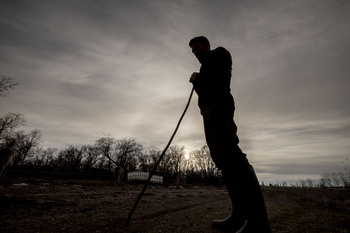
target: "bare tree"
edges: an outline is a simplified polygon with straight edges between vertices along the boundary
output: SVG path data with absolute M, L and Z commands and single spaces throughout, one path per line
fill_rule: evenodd
M 205 178 L 213 177 L 218 175 L 218 169 L 217 169 L 215 164 L 211 158 L 209 149 L 207 145 L 205 145 L 199 150 L 198 150 L 191 152 L 191 155 L 193 158 L 195 165 Z
M 180 147 L 177 145 L 173 145 L 175 146 L 170 146 L 169 151 L 168 151 L 166 156 L 168 156 L 170 157 L 170 161 L 171 169 L 172 174 L 176 174 L 180 173 L 182 169 L 181 166 L 183 159 L 184 161 L 185 150 L 184 152 L 184 147 Z
M 157 168 L 157 171 L 165 177 L 169 179 L 172 174 L 172 170 L 171 157 L 166 153 L 163 158 L 160 162 Z
M 18 164 L 22 165 L 27 157 L 33 156 L 35 151 L 38 147 L 42 136 L 40 130 L 34 129 L 30 133 L 26 133 L 22 130 L 16 131 L 18 127 L 25 125 L 26 120 L 22 114 L 12 113 L 8 113 L 1 117 L 0 118 L 0 148 L 7 148 L 9 144 L 13 144 L 12 148 L 14 152 L 16 158 L 14 164 Z
M 143 146 L 135 141 L 135 139 L 130 139 L 125 138 L 121 139 L 117 139 L 116 144 L 113 156 L 116 160 L 117 164 L 128 171 L 136 170 L 137 166 L 137 159 L 141 157 L 143 153 Z
M 84 172 L 88 172 L 90 170 L 96 165 L 99 160 L 101 156 L 99 149 L 93 146 L 86 146 L 86 150 L 84 152 L 82 160 L 82 169 Z
M 148 153 L 142 153 L 138 158 L 137 157 L 138 161 L 137 165 L 136 170 L 145 171 L 150 171 L 150 168 L 151 160 Z
M 17 157 L 16 162 L 20 164 L 18 165 L 23 165 L 23 164 L 27 157 L 33 157 L 35 153 L 35 151 L 38 147 L 40 143 L 41 139 L 42 136 L 41 131 L 36 129 L 27 134 L 22 131 L 18 131 L 16 134 L 16 143 L 15 145 Z
M 69 148 L 66 149 L 60 152 L 57 159 L 57 164 L 60 171 L 69 172 L 75 172 L 80 171 L 82 159 L 83 159 L 83 155 L 86 149 L 85 145 L 79 148 L 80 147 L 70 145 Z
M 10 166 L 12 166 L 15 160 L 15 156 L 14 151 L 10 148 L 12 148 L 15 141 L 13 141 L 5 147 L 1 148 L 0 149 L 0 176 L 4 176 L 3 175 L 6 171 L 6 169 Z
M 18 86 L 18 82 L 14 82 L 14 80 L 10 77 L 3 75 L 1 75 L 0 86 L 0 96 L 6 96 L 10 90 L 14 88 L 17 84 Z
M 25 125 L 26 121 L 23 115 L 22 114 L 14 113 L 8 113 L 0 117 L 0 139 L 6 136 L 11 133 L 16 129 L 21 126 Z
M 49 148 L 45 149 L 39 148 L 36 152 L 36 153 L 31 159 L 31 164 L 38 169 L 44 169 L 44 170 L 48 169 L 52 170 L 54 168 L 55 164 L 57 149 L 55 148 Z
M 106 159 L 107 157 L 107 168 L 112 171 L 113 170 L 112 168 L 114 161 L 112 157 L 112 151 L 114 146 L 116 142 L 116 140 L 114 137 L 106 136 L 108 137 L 103 137 L 97 140 L 96 139 L 95 146 Z M 103 163 L 99 165 L 101 166 L 105 165 Z M 104 162 L 104 160 L 100 160 L 103 162 Z
M 107 168 L 112 171 L 114 166 L 121 166 L 125 170 L 129 171 L 136 170 L 137 166 L 138 159 L 143 157 L 143 146 L 139 144 L 133 139 L 128 139 L 126 138 L 117 140 L 113 137 L 104 137 L 96 140 L 95 146 L 99 149 L 103 156 L 107 157 Z
M 21 126 L 25 125 L 25 120 L 22 114 L 10 113 L 8 113 L 0 117 L 0 149 L 10 149 L 12 150 L 15 143 L 14 134 L 15 136 L 14 130 Z M 0 96 L 6 96 L 9 91 L 9 90 L 14 88 L 18 83 L 14 82 L 12 78 L 2 75 L 1 74 L 0 87 Z
M 149 151 L 141 154 L 138 158 L 138 163 L 137 170 L 144 171 L 151 171 L 160 155 L 162 151 L 154 149 L 153 149 Z
M 180 147 L 177 145 L 173 145 L 175 146 L 170 146 L 168 150 L 163 158 L 160 162 L 158 166 L 157 171 L 161 174 L 166 178 L 172 179 L 177 175 L 183 172 L 184 174 L 184 170 L 183 163 L 185 153 L 184 148 L 185 147 Z M 160 155 L 161 151 L 159 154 Z

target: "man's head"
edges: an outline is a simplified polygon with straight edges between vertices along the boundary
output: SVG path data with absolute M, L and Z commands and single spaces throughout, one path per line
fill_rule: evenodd
M 210 51 L 210 44 L 207 38 L 203 36 L 193 38 L 189 43 L 190 48 L 191 46 L 192 51 L 199 61 L 202 62 L 204 58 L 206 53 Z

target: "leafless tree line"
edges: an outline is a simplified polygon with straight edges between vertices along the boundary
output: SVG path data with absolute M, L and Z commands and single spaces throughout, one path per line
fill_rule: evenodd
M 93 145 L 89 145 L 77 146 L 71 145 L 67 148 L 59 151 L 54 148 L 43 149 L 40 145 L 42 135 L 39 130 L 34 130 L 28 133 L 17 129 L 25 124 L 25 120 L 22 114 L 8 113 L 0 118 L 0 148 L 4 148 L 8 147 L 12 144 L 11 148 L 14 152 L 15 156 L 14 166 L 23 165 L 30 166 L 35 170 L 65 173 L 89 172 L 103 169 L 112 171 L 116 165 L 120 166 L 127 171 L 148 171 L 152 170 L 162 151 L 158 149 L 144 150 L 142 145 L 136 142 L 136 140 L 127 138 L 117 139 L 111 136 L 108 136 L 97 139 Z M 190 159 L 186 160 L 184 147 L 176 145 L 170 147 L 158 167 L 157 172 L 165 177 L 170 179 L 175 177 L 180 174 L 195 177 L 199 179 L 216 177 L 220 174 L 212 160 L 207 146 L 203 146 L 200 150 L 195 150 L 190 153 Z
M 133 171 L 138 170 L 143 171 L 147 171 L 151 170 L 159 157 L 162 151 L 155 149 L 145 151 L 142 145 L 137 143 L 135 139 L 116 139 L 112 136 L 108 136 L 97 139 L 93 145 L 89 145 L 77 146 L 71 145 L 67 148 L 59 151 L 53 148 L 42 149 L 40 145 L 42 135 L 39 130 L 33 130 L 28 133 L 22 130 L 17 129 L 26 124 L 23 114 L 8 113 L 0 117 L 0 148 L 10 147 L 14 151 L 15 157 L 14 166 L 23 165 L 30 166 L 38 170 L 61 172 L 89 172 L 98 169 L 112 170 L 117 164 L 127 171 Z M 207 147 L 204 147 L 200 150 L 191 152 L 193 159 L 185 160 L 184 156 L 185 152 L 184 147 L 175 145 L 170 147 L 165 156 L 158 167 L 158 173 L 169 177 L 173 177 L 180 173 L 184 174 L 188 173 L 195 174 L 205 177 L 214 176 L 218 174 L 212 161 Z
M 48 148 L 44 149 L 40 147 L 41 134 L 39 130 L 34 130 L 29 133 L 22 131 L 16 131 L 16 128 L 24 124 L 24 117 L 20 114 L 9 113 L 0 118 L 1 130 L 0 132 L 1 148 L 8 146 L 10 142 L 14 142 L 13 149 L 16 158 L 13 166 L 22 166 L 29 167 L 35 171 L 47 171 L 61 173 L 88 173 L 100 170 L 108 171 L 112 172 L 116 165 L 120 166 L 127 171 L 150 171 L 153 167 L 158 159 L 162 151 L 157 149 L 145 151 L 142 145 L 137 143 L 135 139 L 127 138 L 117 139 L 111 136 L 107 136 L 97 139 L 93 145 L 87 145 L 77 146 L 71 145 L 67 148 L 60 151 L 54 148 Z M 210 157 L 209 151 L 205 145 L 201 150 L 191 152 L 192 159 L 185 160 L 185 148 L 175 145 L 169 148 L 164 158 L 158 166 L 157 173 L 169 179 L 175 179 L 179 174 L 197 176 L 203 178 L 208 178 L 219 174 Z
M 99 171 L 103 170 L 112 172 L 116 165 L 120 166 L 127 171 L 150 171 L 153 167 L 158 159 L 162 151 L 158 149 L 153 149 L 145 151 L 143 146 L 131 138 L 127 138 L 117 139 L 111 136 L 107 136 L 97 139 L 93 145 L 89 145 L 77 146 L 71 145 L 60 151 L 54 148 L 48 148 L 44 149 L 40 146 L 42 135 L 40 131 L 36 129 L 28 132 L 19 129 L 27 123 L 25 117 L 19 113 L 8 113 L 0 116 L 0 149 L 12 150 L 14 158 L 13 166 L 18 168 L 23 167 L 30 168 L 36 171 L 47 171 L 61 173 L 86 173 Z M 164 158 L 158 166 L 157 172 L 167 178 L 173 178 L 179 175 L 190 175 L 205 178 L 216 176 L 219 174 L 215 166 L 211 160 L 208 148 L 204 147 L 200 150 L 191 152 L 192 159 L 186 160 L 184 147 L 174 145 L 169 148 Z M 2 75 L 0 82 L 0 96 L 5 97 L 11 89 L 18 85 L 12 78 Z

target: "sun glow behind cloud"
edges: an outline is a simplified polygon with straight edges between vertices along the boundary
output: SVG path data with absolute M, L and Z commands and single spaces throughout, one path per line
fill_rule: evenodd
M 37 128 L 43 132 L 43 146 L 63 148 L 68 145 L 91 144 L 105 134 L 111 134 L 117 138 L 132 137 L 147 148 L 163 148 L 175 127 L 184 107 L 191 89 L 188 79 L 192 71 L 198 71 L 199 65 L 187 45 L 192 36 L 205 35 L 210 39 L 212 47 L 223 46 L 232 53 L 234 65 L 231 86 L 236 102 L 236 120 L 241 146 L 256 169 L 265 179 L 301 174 L 317 175 L 334 170 L 349 154 L 350 122 L 349 99 L 350 47 L 349 4 L 339 1 L 295 1 L 291 2 L 271 1 L 229 1 L 225 2 L 203 1 L 178 1 L 174 2 L 154 1 L 134 1 L 96 2 L 87 0 L 83 4 L 78 1 L 49 2 L 45 1 L 28 2 L 0 1 L 0 20 L 2 32 L 0 39 L 0 67 L 4 75 L 12 77 L 21 84 L 8 97 L 1 99 L 1 114 L 8 112 L 22 112 L 28 121 L 27 129 Z M 184 147 L 190 151 L 200 149 L 205 143 L 202 121 L 194 95 L 193 100 L 173 143 Z
M 189 160 L 190 158 L 190 152 L 186 151 L 185 152 L 184 156 L 185 160 Z

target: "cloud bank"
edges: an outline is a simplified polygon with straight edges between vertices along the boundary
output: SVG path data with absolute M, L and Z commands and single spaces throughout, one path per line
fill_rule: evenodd
M 204 35 L 208 37 L 213 48 L 223 46 L 231 52 L 234 64 L 231 87 L 236 103 L 236 119 L 241 146 L 260 175 L 267 179 L 282 177 L 317 176 L 324 172 L 341 171 L 342 161 L 349 157 L 350 119 L 349 98 L 350 48 L 349 3 L 341 1 L 295 1 L 291 2 L 271 1 L 178 1 L 174 2 L 154 1 L 87 1 L 0 1 L 0 62 L 1 74 L 13 78 L 21 84 L 0 102 L 0 113 L 15 112 L 23 113 L 28 121 L 27 129 L 37 128 L 43 132 L 43 146 L 63 148 L 68 145 L 91 144 L 105 134 L 112 134 L 117 138 L 132 137 L 147 148 L 161 148 L 166 145 L 185 106 L 191 87 L 188 81 L 190 74 L 199 69 L 199 64 L 188 48 L 188 42 L 193 36 Z M 174 141 L 188 150 L 198 149 L 205 144 L 201 120 L 195 96 Z

